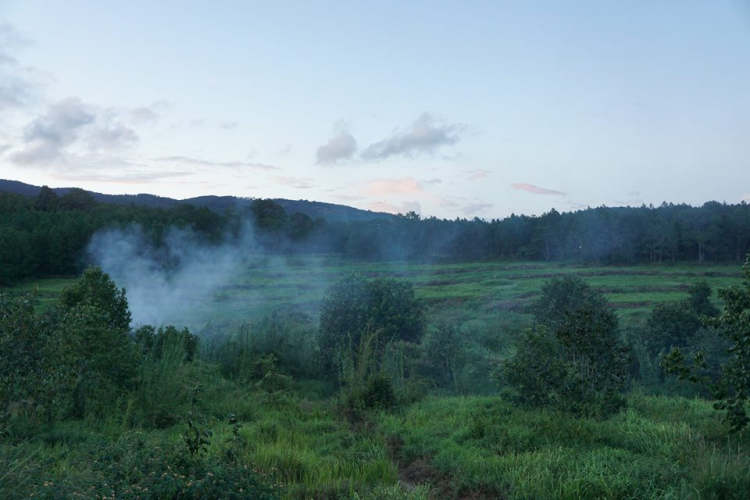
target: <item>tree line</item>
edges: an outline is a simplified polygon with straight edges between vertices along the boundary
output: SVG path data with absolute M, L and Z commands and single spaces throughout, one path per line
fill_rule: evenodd
M 540 216 L 512 215 L 503 219 L 482 220 L 423 218 L 413 212 L 386 219 L 329 222 L 296 212 L 289 215 L 281 205 L 271 200 L 257 199 L 243 208 L 226 210 L 223 214 L 186 204 L 168 208 L 98 203 L 91 194 L 75 188 L 62 196 L 44 186 L 36 197 L 0 192 L 0 285 L 7 285 L 24 278 L 78 274 L 85 266 L 85 249 L 92 235 L 100 229 L 138 225 L 157 248 L 171 228 L 188 228 L 208 244 L 218 244 L 238 235 L 248 221 L 253 225 L 257 247 L 276 253 L 331 253 L 358 260 L 396 260 L 442 262 L 497 260 L 575 261 L 608 264 L 631 264 L 653 262 L 696 262 L 741 261 L 750 250 L 750 205 L 709 202 L 699 207 L 684 204 L 632 207 L 601 207 L 562 213 L 553 209 Z

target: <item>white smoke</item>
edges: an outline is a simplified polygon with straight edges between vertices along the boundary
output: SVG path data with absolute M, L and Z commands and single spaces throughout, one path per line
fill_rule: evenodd
M 266 259 L 254 241 L 252 228 L 248 226 L 243 229 L 239 238 L 233 238 L 219 245 L 212 245 L 202 242 L 192 231 L 174 228 L 168 230 L 159 249 L 151 244 L 139 226 L 134 225 L 126 229 L 111 229 L 98 232 L 93 236 L 88 248 L 89 259 L 108 273 L 119 287 L 124 287 L 135 327 L 143 324 L 187 326 L 197 328 L 204 326 L 220 290 L 235 279 L 245 269 Z M 242 299 L 247 302 L 249 298 L 245 294 Z

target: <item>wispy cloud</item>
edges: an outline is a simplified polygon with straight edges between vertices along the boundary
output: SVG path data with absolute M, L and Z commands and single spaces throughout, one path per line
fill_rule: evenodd
M 365 193 L 372 196 L 379 196 L 399 194 L 412 194 L 424 192 L 424 188 L 418 181 L 411 177 L 403 177 L 398 179 L 377 179 L 369 181 L 364 188 Z
M 96 117 L 92 109 L 77 98 L 66 98 L 48 107 L 46 113 L 30 122 L 23 131 L 23 143 L 20 150 L 12 154 L 10 158 L 13 162 L 22 165 L 34 165 L 47 164 L 57 161 L 61 161 L 65 148 L 75 143 L 78 139 L 84 127 L 93 123 Z
M 334 198 L 344 201 L 353 201 L 360 200 L 364 198 L 363 196 L 349 195 L 334 195 Z
M 490 172 L 486 170 L 483 170 L 479 169 L 481 170 L 476 170 L 469 172 L 469 180 L 477 180 L 487 178 Z
M 357 141 L 347 130 L 340 130 L 337 135 L 328 140 L 326 144 L 319 147 L 316 152 L 316 163 L 325 165 L 329 164 L 333 164 L 341 160 L 351 159 L 357 150 Z
M 536 186 L 531 184 L 525 183 L 514 183 L 510 185 L 514 189 L 526 191 L 534 194 L 541 195 L 547 195 L 566 196 L 566 193 L 556 190 L 548 189 Z
M 220 124 L 220 128 L 226 130 L 231 130 L 235 129 L 239 127 L 239 123 L 235 121 L 231 121 L 227 122 L 224 122 Z
M 279 168 L 271 165 L 261 163 L 245 161 L 215 161 L 203 159 L 180 155 L 173 155 L 154 158 L 154 161 L 202 167 L 243 168 L 248 168 L 262 170 L 279 170 Z
M 474 203 L 464 206 L 461 210 L 462 214 L 467 216 L 471 216 L 479 214 L 492 207 L 494 204 L 484 203 Z
M 447 124 L 441 122 L 428 113 L 424 113 L 411 124 L 406 130 L 394 132 L 391 136 L 369 146 L 362 152 L 362 158 L 369 160 L 382 160 L 394 156 L 404 156 L 409 157 L 421 154 L 432 154 L 443 146 L 452 145 L 459 141 L 463 126 L 455 124 Z
M 89 149 L 93 151 L 109 151 L 121 149 L 129 147 L 138 142 L 139 137 L 133 129 L 116 119 L 111 117 L 104 120 L 100 119 L 102 123 L 93 127 L 89 133 L 88 142 Z
M 295 188 L 302 189 L 306 189 L 313 188 L 318 186 L 312 178 L 300 178 L 288 176 L 276 176 L 271 179 L 278 184 L 289 186 Z
M 156 121 L 162 117 L 172 106 L 170 103 L 164 100 L 158 100 L 147 106 L 143 106 L 131 109 L 128 114 L 131 121 L 135 123 L 147 123 Z
M 128 124 L 133 122 L 133 111 L 111 108 L 104 108 L 87 103 L 76 97 L 69 97 L 52 104 L 47 105 L 43 112 L 34 118 L 25 126 L 21 137 L 9 158 L 14 164 L 39 167 L 52 166 L 63 168 L 74 161 L 83 164 L 97 163 L 100 155 L 111 155 L 110 163 L 114 166 L 119 160 L 116 156 L 139 142 L 140 138 L 134 129 Z
M 27 44 L 26 40 L 18 33 L 12 25 L 0 22 L 0 111 L 26 106 L 35 100 L 41 84 L 40 79 L 41 73 L 34 68 L 22 65 L 14 55 L 15 50 Z
M 54 174 L 52 177 L 67 181 L 90 182 L 103 182 L 115 184 L 146 184 L 160 179 L 180 177 L 190 175 L 190 172 L 133 172 L 118 174 L 105 174 L 98 172 L 85 172 L 69 173 L 68 172 L 61 174 Z

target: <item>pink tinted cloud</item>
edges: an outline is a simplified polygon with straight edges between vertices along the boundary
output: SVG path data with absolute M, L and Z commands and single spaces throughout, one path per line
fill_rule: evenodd
M 550 195 L 565 196 L 566 193 L 556 190 L 548 189 L 536 186 L 531 184 L 525 183 L 514 183 L 510 185 L 512 188 L 529 192 L 534 194 L 543 195 Z
M 411 177 L 403 177 L 399 179 L 377 179 L 368 182 L 364 189 L 365 193 L 374 196 L 381 196 L 397 194 L 412 194 L 425 192 L 423 186 L 415 179 Z
M 480 179 L 487 178 L 489 174 L 489 171 L 483 170 L 477 170 L 469 173 L 471 174 L 469 178 L 471 180 L 476 180 Z

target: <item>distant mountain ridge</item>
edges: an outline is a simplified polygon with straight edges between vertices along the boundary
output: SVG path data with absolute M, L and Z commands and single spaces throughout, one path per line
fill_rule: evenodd
M 126 205 L 131 204 L 156 208 L 170 208 L 184 203 L 198 207 L 205 207 L 215 212 L 223 214 L 228 209 L 241 209 L 248 205 L 252 202 L 252 198 L 244 198 L 232 196 L 218 196 L 210 195 L 181 200 L 149 194 L 125 195 L 111 195 L 89 191 L 97 201 L 104 203 Z M 320 217 L 330 221 L 353 221 L 379 219 L 389 219 L 394 216 L 387 213 L 364 210 L 342 205 L 313 201 L 303 200 L 271 199 L 284 208 L 288 214 L 298 212 L 309 216 L 314 219 Z M 0 191 L 9 192 L 27 196 L 36 196 L 42 187 L 17 181 L 0 179 Z M 73 189 L 69 187 L 52 188 L 56 194 L 63 195 Z

